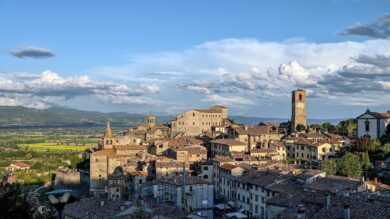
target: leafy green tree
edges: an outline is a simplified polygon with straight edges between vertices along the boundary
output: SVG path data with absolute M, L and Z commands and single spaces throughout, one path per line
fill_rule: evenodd
M 31 153 L 27 153 L 25 156 L 25 158 L 29 160 L 30 159 L 32 158 L 32 154 Z
M 28 202 L 27 193 L 21 189 L 20 185 L 14 184 L 6 184 L 1 186 L 0 187 L 0 218 L 8 219 L 23 218 L 34 218 L 34 210 L 32 205 Z
M 71 166 L 74 168 L 76 167 L 78 163 L 82 162 L 82 160 L 83 159 L 79 158 L 79 156 L 75 155 L 77 156 L 71 156 L 70 159 Z
M 44 168 L 44 164 L 41 162 L 35 162 L 35 163 L 31 165 L 31 169 L 36 170 L 40 170 Z
M 337 126 L 336 125 L 337 133 L 338 133 L 342 135 L 350 135 L 355 128 L 356 130 L 357 124 L 356 119 L 347 119 L 349 120 L 344 120 L 339 122 Z
M 321 170 L 325 171 L 326 173 L 326 175 L 335 175 L 337 170 L 337 168 L 335 160 L 331 159 L 333 160 L 326 160 L 322 162 L 321 163 Z
M 330 123 L 328 122 L 322 124 L 322 128 L 327 130 L 329 133 L 334 133 L 336 131 L 336 127 Z
M 390 154 L 390 143 L 387 143 L 383 145 L 382 148 L 383 151 L 386 156 L 389 152 Z
M 373 164 L 370 161 L 369 155 L 367 151 L 366 152 L 362 154 L 362 168 L 365 169 L 363 170 L 367 172 L 369 171 L 373 168 Z
M 355 155 L 349 152 L 348 151 L 345 155 L 337 160 L 337 173 L 338 171 L 339 175 L 346 176 L 354 178 L 358 178 L 360 177 L 362 172 L 362 167 L 359 159 L 360 158 Z
M 310 127 L 312 129 L 320 129 L 323 127 L 319 124 L 311 124 Z
M 296 129 L 299 133 L 300 132 L 307 130 L 306 129 L 305 125 L 301 124 L 297 124 Z
M 372 141 L 371 142 L 369 149 L 372 150 L 378 151 L 382 149 L 382 145 L 380 141 L 377 139 L 376 139 Z

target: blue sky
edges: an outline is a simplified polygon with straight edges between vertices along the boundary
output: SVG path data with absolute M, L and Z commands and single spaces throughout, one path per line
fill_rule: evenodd
M 0 2 L 0 104 L 44 108 L 57 105 L 88 110 L 167 114 L 173 114 L 188 108 L 199 108 L 217 104 L 227 105 L 231 110 L 231 114 L 267 117 L 290 117 L 290 90 L 300 87 L 306 88 L 309 94 L 308 115 L 312 118 L 340 118 L 357 116 L 368 107 L 374 110 L 383 111 L 390 109 L 390 17 L 389 13 L 390 2 L 377 0 L 281 1 L 114 1 L 4 1 Z

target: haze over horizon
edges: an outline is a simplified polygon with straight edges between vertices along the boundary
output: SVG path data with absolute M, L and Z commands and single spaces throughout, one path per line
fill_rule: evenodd
M 55 106 L 68 107 L 83 110 L 106 112 L 155 113 L 170 115 L 191 108 L 207 108 L 215 103 L 229 106 L 230 115 L 241 115 L 259 117 L 289 118 L 291 113 L 291 89 L 304 88 L 308 91 L 307 110 L 308 118 L 332 119 L 337 118 L 353 118 L 364 112 L 368 107 L 373 111 L 386 111 L 390 109 L 390 2 L 378 0 L 339 0 L 315 2 L 306 0 L 290 2 L 282 1 L 197 1 L 192 2 L 166 1 L 162 2 L 142 1 L 107 3 L 92 1 L 65 1 L 61 2 L 45 1 L 0 1 L 0 24 L 3 33 L 0 37 L 0 105 L 23 106 L 43 109 Z

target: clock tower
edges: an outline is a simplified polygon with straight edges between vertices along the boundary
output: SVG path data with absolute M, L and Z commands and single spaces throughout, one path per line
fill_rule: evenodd
M 292 92 L 292 110 L 291 127 L 291 131 L 294 132 L 296 131 L 297 124 L 301 124 L 307 127 L 306 110 L 306 91 L 303 89 L 298 89 L 293 91 Z

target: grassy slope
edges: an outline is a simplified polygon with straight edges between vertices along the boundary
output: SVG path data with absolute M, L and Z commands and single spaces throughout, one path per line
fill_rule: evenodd
M 38 151 L 46 151 L 47 149 L 54 150 L 70 150 L 79 151 L 83 151 L 89 148 L 91 148 L 91 146 L 78 146 L 62 145 L 58 145 L 54 143 L 35 143 L 31 144 L 23 144 L 19 146 L 26 146 L 33 150 Z

